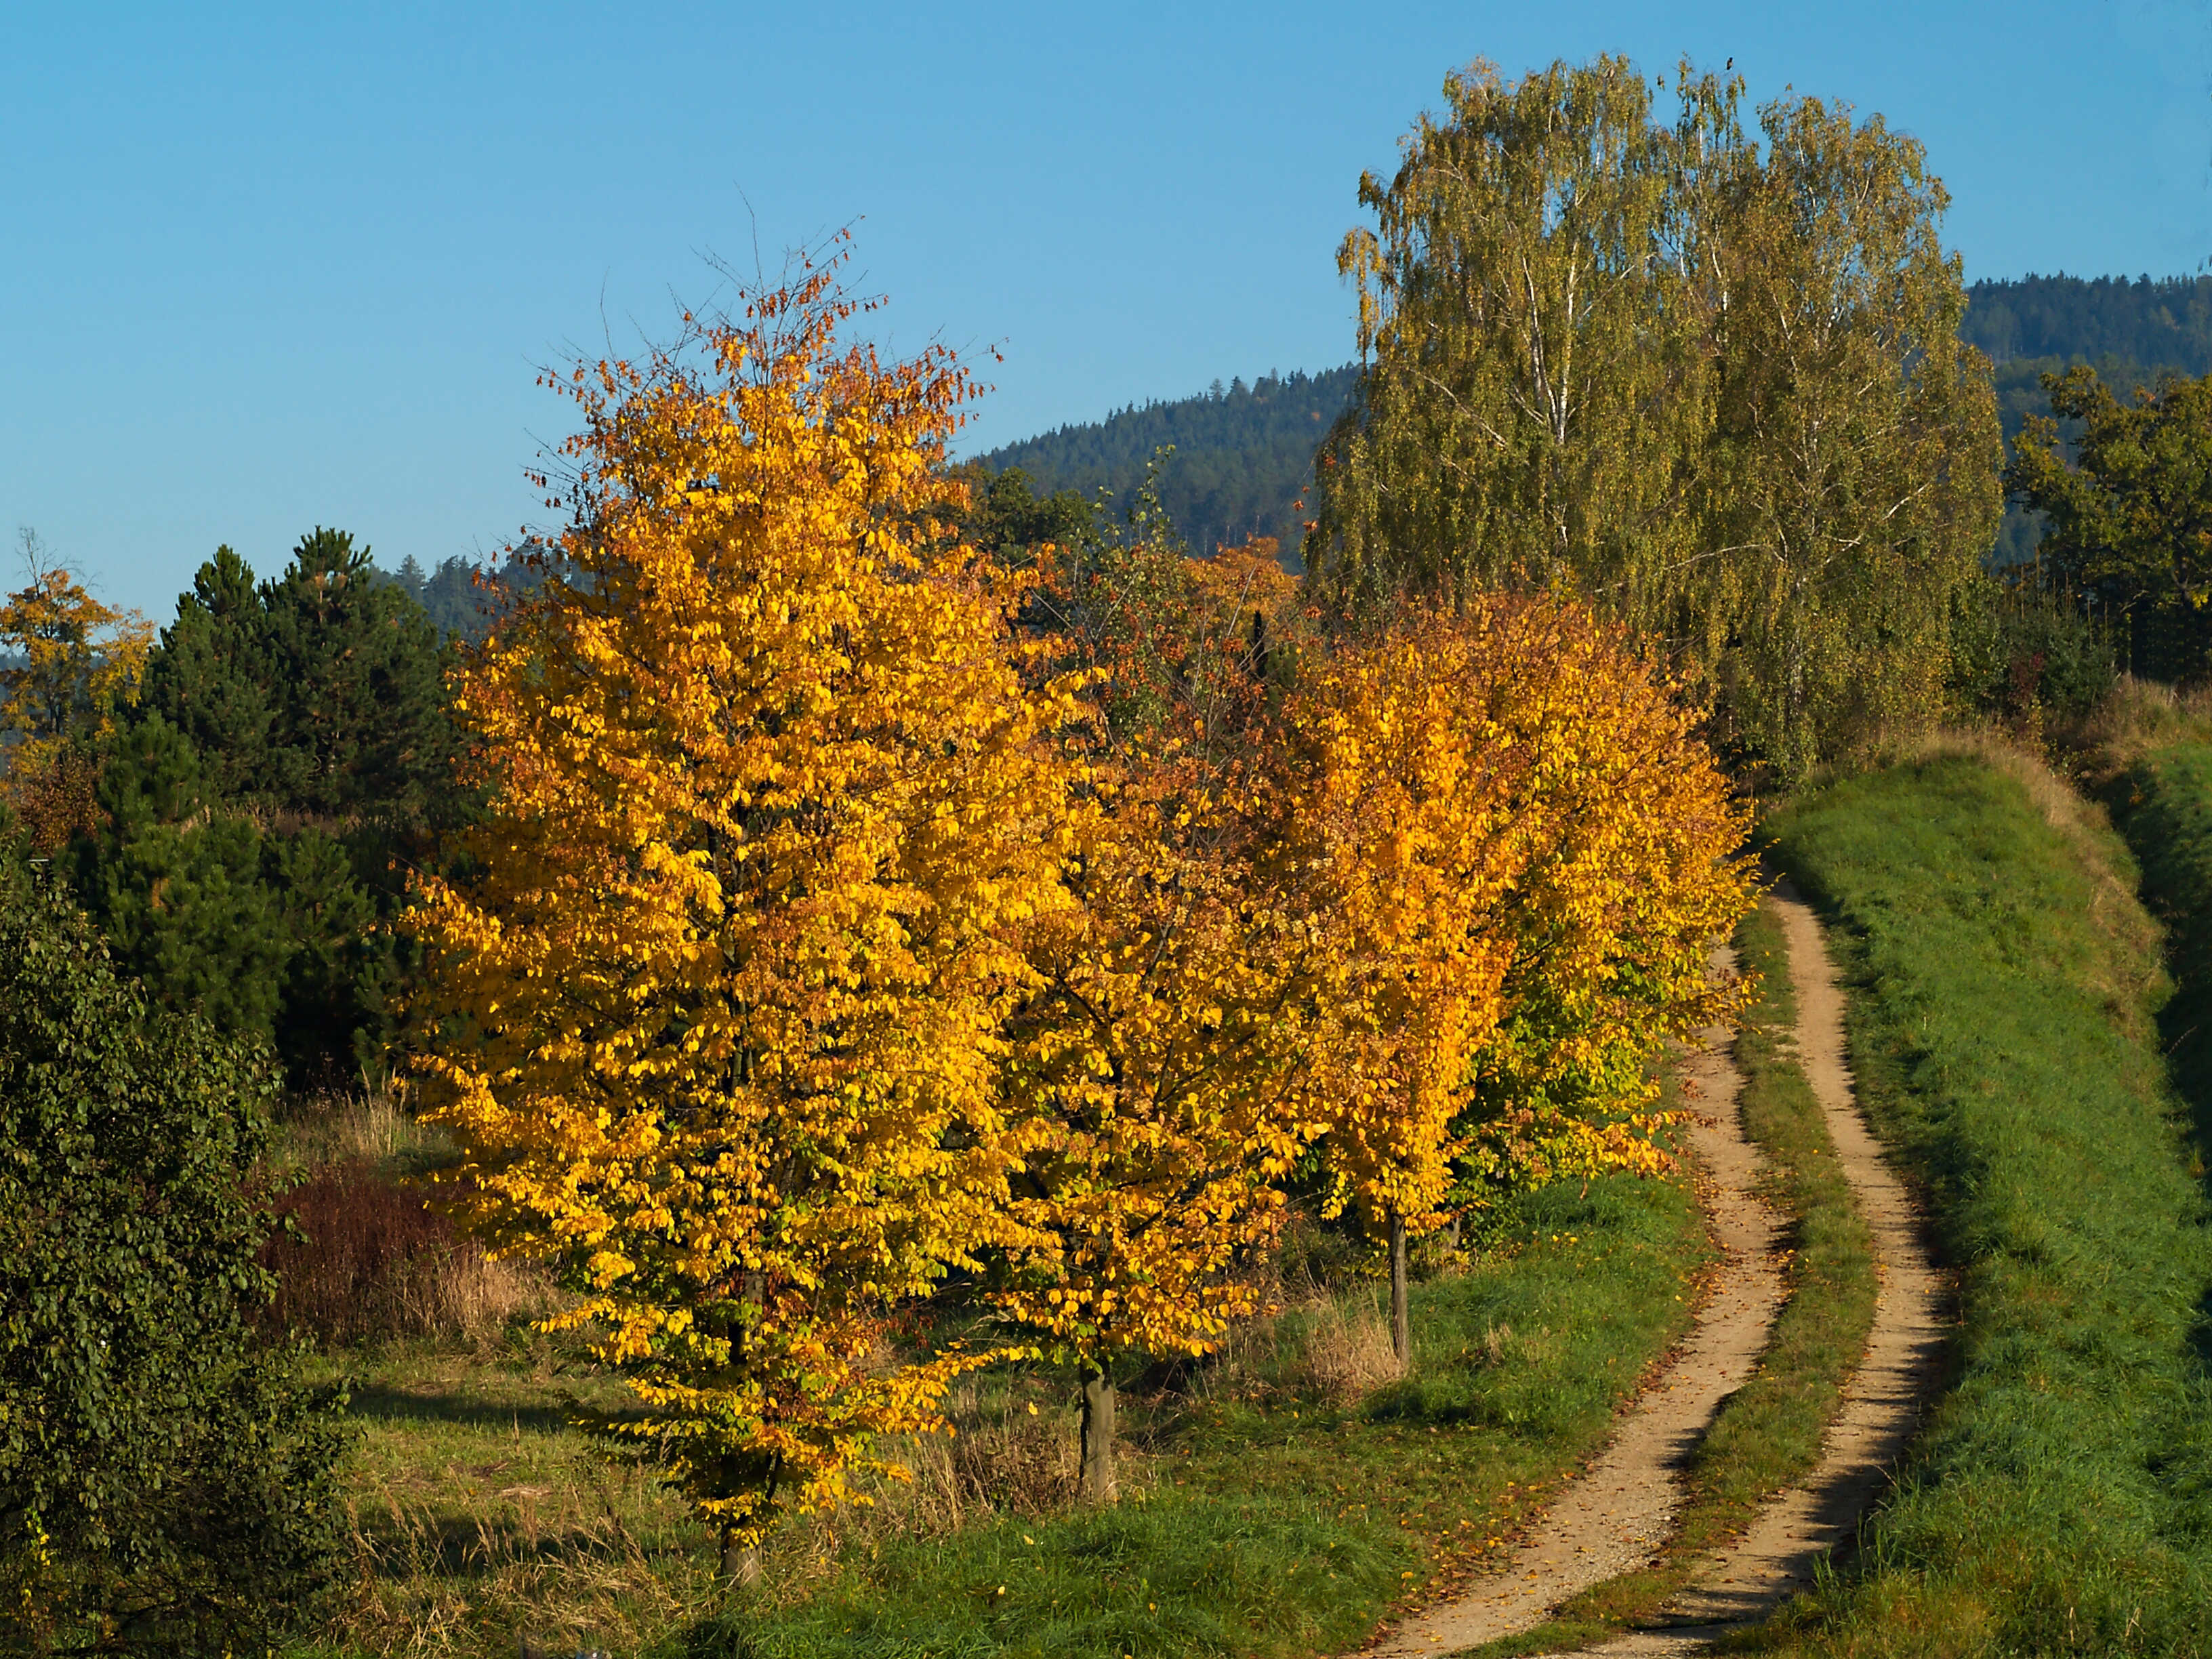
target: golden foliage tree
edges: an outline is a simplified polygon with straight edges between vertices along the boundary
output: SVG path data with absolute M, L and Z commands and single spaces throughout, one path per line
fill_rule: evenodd
M 1650 1136 L 1660 1122 L 1654 1066 L 1668 1044 L 1736 1018 L 1746 988 L 1712 973 L 1711 952 L 1757 901 L 1756 865 L 1746 852 L 1752 817 L 1701 736 L 1690 702 L 1630 648 L 1625 629 L 1600 623 L 1581 606 L 1535 602 L 1502 631 L 1518 640 L 1482 653 L 1477 683 L 1494 676 L 1518 687 L 1515 741 L 1540 757 L 1528 787 L 1537 852 L 1520 884 L 1511 917 L 1515 957 L 1503 985 L 1506 1017 L 1480 1054 L 1460 1121 L 1462 1201 L 1480 1203 L 1497 1193 L 1615 1169 L 1654 1173 L 1665 1164 Z
M 1026 1161 L 1011 1203 L 1024 1240 L 995 1305 L 1047 1358 L 1075 1369 L 1082 1389 L 1082 1496 L 1094 1504 L 1112 1498 L 1116 1363 L 1133 1354 L 1201 1354 L 1261 1302 L 1243 1268 L 1277 1237 L 1285 1204 L 1279 1185 L 1311 1132 L 1293 1085 L 1304 1053 L 1297 1008 L 1298 945 L 1250 878 L 1249 821 L 1221 781 L 1165 745 L 1170 752 L 1096 763 L 1066 879 L 1075 904 L 1046 917 L 1034 934 L 1030 956 L 1042 988 L 1017 1017 L 1008 1103 L 1025 1125 Z
M 960 1353 L 886 1364 L 884 1332 L 898 1304 L 1010 1237 L 1006 1170 L 1020 1152 L 1000 1107 L 1004 1020 L 1035 982 L 1016 938 L 1059 905 L 1068 787 L 1050 737 L 1055 696 L 1024 691 L 1003 620 L 1008 597 L 943 531 L 942 456 L 969 382 L 944 352 L 894 364 L 837 338 L 856 307 L 836 285 L 834 258 L 637 362 L 603 362 L 554 379 L 581 410 L 582 432 L 568 444 L 575 522 L 540 589 L 456 675 L 453 690 L 491 803 L 465 879 L 421 878 L 412 923 L 434 965 L 417 1024 L 434 1036 L 416 1072 L 428 1115 L 456 1138 L 455 1201 L 496 1249 L 555 1263 L 643 1409 L 605 1428 L 659 1445 L 737 1572 L 778 1507 L 834 1502 L 857 1467 L 884 1469 L 875 1437 L 929 1426 Z
M 50 852 L 94 826 L 98 768 L 93 746 L 112 730 L 117 714 L 135 701 L 154 637 L 151 624 L 137 612 L 115 610 L 95 599 L 67 568 L 51 560 L 35 533 L 26 529 L 21 539 L 29 582 L 0 605 L 0 646 L 16 660 L 0 672 L 0 731 L 8 740 L 6 797 L 38 852 Z
M 1306 872 L 1307 935 L 1323 947 L 1310 961 L 1313 1111 L 1326 1122 L 1332 1207 L 1353 1207 L 1389 1245 L 1395 1348 L 1410 1363 L 1406 1245 L 1483 1190 L 1607 1169 L 1661 1168 L 1647 1065 L 1665 1041 L 1726 1014 L 1734 993 L 1708 981 L 1705 951 L 1751 903 L 1752 872 L 1737 856 L 1747 823 L 1683 712 L 1610 629 L 1577 606 L 1492 594 L 1348 640 L 1310 672 L 1286 708 L 1287 861 Z
M 1263 825 L 1253 794 L 1269 662 L 1295 635 L 1296 589 L 1266 542 L 1189 559 L 1140 502 L 1132 536 L 1082 568 L 1058 569 L 1047 598 L 1060 654 L 1080 668 L 1094 713 L 1064 879 L 1071 903 L 1040 919 L 1029 948 L 1040 988 L 1016 1015 L 1006 1097 L 1022 1124 L 1026 1163 L 1012 1192 L 1012 1213 L 1023 1238 L 994 1305 L 1033 1349 L 1077 1373 L 1082 1407 L 1082 1496 L 1094 1504 L 1112 1498 L 1117 1364 L 1134 1355 L 1200 1355 L 1262 1304 L 1248 1270 L 1277 1236 L 1285 1209 L 1280 1182 L 1316 1128 L 1295 1086 L 1304 1060 L 1298 963 L 1309 952 L 1265 884 Z

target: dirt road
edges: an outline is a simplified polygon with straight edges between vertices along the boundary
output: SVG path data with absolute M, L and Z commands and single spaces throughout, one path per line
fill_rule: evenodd
M 1741 1080 L 1725 1054 L 1724 1034 L 1714 1031 L 1691 1066 L 1715 1125 L 1694 1139 L 1704 1176 L 1699 1189 L 1726 1259 L 1679 1359 L 1631 1411 L 1609 1450 L 1543 1516 L 1504 1571 L 1474 1583 L 1460 1596 L 1411 1618 L 1375 1652 L 1382 1656 L 1446 1655 L 1533 1626 L 1572 1595 L 1650 1560 L 1663 1543 L 1681 1496 L 1682 1461 L 1727 1395 L 1752 1373 L 1784 1293 L 1777 1248 L 1778 1218 L 1752 1194 L 1760 1163 L 1738 1127 L 1735 1097 Z M 1667 1607 L 1654 1628 L 1626 1635 L 1597 1650 L 1620 1658 L 1692 1653 L 1810 1583 L 1815 1561 L 1850 1535 L 1911 1435 L 1933 1382 L 1940 1341 L 1938 1283 L 1920 1243 L 1911 1206 L 1857 1110 L 1844 1058 L 1842 1001 L 1810 908 L 1785 891 L 1771 899 L 1787 932 L 1798 1012 L 1797 1057 L 1821 1105 L 1845 1174 L 1872 1231 L 1881 1283 L 1868 1352 L 1850 1382 L 1812 1480 L 1770 1504 L 1745 1536 L 1697 1565 L 1690 1589 Z

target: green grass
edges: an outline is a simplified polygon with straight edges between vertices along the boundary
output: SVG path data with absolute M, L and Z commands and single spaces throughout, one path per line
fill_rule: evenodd
M 1609 1581 L 1567 1602 L 1544 1626 L 1475 1650 L 1486 1659 L 1587 1647 L 1650 1619 L 1685 1585 L 1697 1558 L 1746 1529 L 1767 1497 L 1801 1480 L 1818 1462 L 1825 1429 L 1839 1408 L 1844 1382 L 1863 1352 L 1873 1318 L 1877 1282 L 1869 1234 L 1836 1155 L 1820 1103 L 1794 1056 L 1790 1036 L 1797 1015 L 1785 939 L 1778 920 L 1764 907 L 1744 921 L 1736 940 L 1741 967 L 1759 979 L 1759 994 L 1734 1049 L 1743 1079 L 1741 1104 L 1744 1130 L 1769 1161 L 1761 1195 L 1788 1218 L 1788 1295 L 1755 1375 L 1728 1399 L 1692 1456 L 1687 1498 L 1666 1556 L 1652 1566 Z
M 2154 748 L 2128 767 L 2106 791 L 2114 821 L 2141 866 L 2143 897 L 2167 928 L 2166 958 L 2176 991 L 2159 1017 L 2173 1080 L 2195 1115 L 2200 1151 L 2212 1134 L 2212 744 L 2185 741 Z
M 351 1473 L 363 1569 L 354 1613 L 308 1654 L 513 1655 L 521 1637 L 547 1651 L 763 1656 L 1297 1655 L 1358 1646 L 1393 1607 L 1472 1569 L 1604 1441 L 1620 1401 L 1686 1325 L 1692 1285 L 1709 1249 L 1684 1185 L 1620 1178 L 1562 1187 L 1520 1202 L 1493 1255 L 1414 1286 L 1415 1376 L 1348 1402 L 1333 1400 L 1306 1362 L 1329 1320 L 1299 1311 L 1248 1332 L 1232 1360 L 1176 1384 L 1125 1391 L 1124 1502 L 1090 1513 L 1032 1494 L 948 1516 L 941 1482 L 920 1467 L 915 1488 L 886 1490 L 881 1508 L 788 1522 L 769 1542 L 763 1589 L 727 1601 L 710 1578 L 706 1541 L 642 1469 L 606 1470 L 563 1419 L 563 1398 L 608 1384 L 542 1344 L 478 1356 L 417 1346 L 351 1362 L 364 1440 Z M 982 1441 L 1011 1423 L 1054 1445 L 1073 1435 L 1059 1380 L 1012 1368 L 987 1376 L 970 1412 Z
M 1491 1549 L 1605 1437 L 1619 1401 L 1684 1324 L 1688 1278 L 1704 1257 L 1700 1227 L 1680 1185 L 1620 1179 L 1553 1190 L 1526 1201 L 1505 1249 L 1493 1259 L 1415 1289 L 1415 1376 L 1350 1407 L 1331 1407 L 1297 1382 L 1295 1323 L 1286 1322 L 1279 1352 L 1248 1360 L 1243 1386 L 1155 1402 L 1134 1431 L 1151 1470 L 1142 1489 L 1112 1511 L 1000 1518 L 937 1537 L 875 1537 L 867 1551 L 846 1550 L 834 1572 L 790 1600 L 740 1609 L 698 1638 L 694 1652 L 737 1656 L 1025 1656 L 1296 1655 L 1358 1646 L 1395 1602 Z
M 1961 1322 L 1954 1377 L 1850 1572 L 1771 1633 L 1777 1644 L 1850 1654 L 2203 1652 L 2212 1625 L 2212 1426 L 2201 1350 L 2212 1241 L 2160 1051 L 2155 937 L 2131 896 L 2135 874 L 2124 847 L 2069 808 L 2062 793 L 2021 769 L 1963 755 L 1911 763 L 1807 792 L 1768 823 L 1779 857 L 1828 916 L 1850 994 L 1850 1048 L 1861 1095 L 1880 1131 L 1916 1175 L 1958 1280 Z

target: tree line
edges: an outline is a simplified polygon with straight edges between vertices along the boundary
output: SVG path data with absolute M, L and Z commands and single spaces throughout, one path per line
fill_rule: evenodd
M 991 450 L 975 464 L 989 474 L 1018 469 L 1037 492 L 1129 501 L 1163 448 L 1174 451 L 1155 486 L 1169 514 L 1200 549 L 1239 542 L 1254 534 L 1276 538 L 1290 568 L 1301 569 L 1302 502 L 1312 483 L 1312 453 L 1349 400 L 1358 364 L 1310 375 L 1271 374 L 1186 398 L 1159 399 Z M 1975 281 L 1967 287 L 1959 337 L 1990 358 L 2006 452 L 2031 417 L 2053 414 L 2040 377 L 2085 362 L 2124 394 L 2154 384 L 2163 371 L 2197 376 L 2212 371 L 2212 278 L 2030 276 Z M 1990 559 L 2000 569 L 2031 561 L 2043 520 L 2032 510 L 2008 498 Z
M 1361 364 L 1314 464 L 1302 581 L 1265 536 L 1190 554 L 1152 473 L 1124 508 L 948 459 L 973 384 L 945 352 L 890 362 L 854 343 L 836 252 L 643 356 L 551 375 L 579 429 L 539 479 L 565 526 L 438 622 L 423 604 L 448 574 L 383 576 L 343 533 L 316 530 L 265 580 L 219 550 L 159 636 L 45 564 L 0 612 L 8 750 L 9 1018 L 0 1212 L 22 1247 L 0 1262 L 0 1617 L 173 1643 L 244 1629 L 330 1566 L 331 1405 L 289 1382 L 282 1353 L 238 1340 L 270 1216 L 259 1163 L 273 1100 L 383 1069 L 455 1150 L 432 1194 L 490 1249 L 542 1262 L 569 1297 L 562 1317 L 633 1390 L 604 1434 L 653 1446 L 742 1577 L 777 1515 L 842 1502 L 968 1369 L 1012 1359 L 1060 1367 L 1081 1403 L 1083 1495 L 1111 1502 L 1116 1386 L 1146 1356 L 1201 1357 L 1265 1304 L 1260 1267 L 1295 1206 L 1364 1237 L 1391 1283 L 1395 1348 L 1409 1362 L 1408 1255 L 1417 1243 L 1544 1181 L 1667 1163 L 1655 1066 L 1667 1042 L 1731 1016 L 1741 991 L 1709 977 L 1706 947 L 1752 901 L 1744 779 L 1790 781 L 1993 695 L 2045 696 L 2087 593 L 2202 609 L 2201 557 L 2174 513 L 2203 424 L 2180 386 L 2124 407 L 2083 378 L 2051 387 L 2082 441 L 2031 427 L 2008 481 L 2055 526 L 2035 610 L 1984 576 L 2001 446 L 1988 360 L 1959 342 L 1965 289 L 1936 232 L 1945 197 L 1912 142 L 1847 110 L 1791 97 L 1742 118 L 1738 84 L 1682 69 L 1671 120 L 1622 60 L 1504 79 L 1485 65 L 1453 76 L 1340 254 L 1361 295 Z M 145 1312 L 120 1344 L 76 1317 L 91 1296 Z M 160 1370 L 159 1416 L 122 1420 L 103 1401 Z M 208 1534 L 210 1493 L 252 1492 L 228 1533 Z
M 1742 811 L 1683 713 L 1619 634 L 1571 604 L 1505 596 L 1339 638 L 1315 627 L 1267 546 L 1194 562 L 1144 512 L 1119 535 L 993 555 L 958 533 L 975 502 L 944 458 L 969 383 L 944 356 L 887 365 L 837 335 L 852 309 L 830 263 L 639 363 L 600 363 L 567 382 L 583 428 L 568 451 L 566 563 L 456 672 L 455 702 L 487 810 L 451 875 L 424 875 L 404 926 L 427 954 L 419 1103 L 460 1146 L 455 1197 L 483 1236 L 556 1264 L 604 1358 L 628 1371 L 641 1405 L 602 1428 L 659 1444 L 739 1577 L 778 1510 L 836 1503 L 885 1434 L 934 1427 L 945 1386 L 973 1365 L 1018 1356 L 1064 1365 L 1083 1403 L 1084 1492 L 1110 1499 L 1115 1379 L 1135 1357 L 1203 1353 L 1261 1304 L 1254 1274 L 1298 1190 L 1364 1230 L 1390 1261 L 1402 1357 L 1407 1243 L 1540 1174 L 1659 1164 L 1650 1061 L 1667 1038 L 1712 1019 L 1734 994 L 1705 978 L 1705 943 L 1749 902 Z M 919 1349 L 892 1339 L 915 1307 L 949 1298 L 964 1336 Z

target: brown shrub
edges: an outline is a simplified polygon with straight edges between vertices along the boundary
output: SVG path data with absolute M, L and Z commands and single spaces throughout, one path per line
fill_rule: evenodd
M 323 1166 L 280 1201 L 279 1209 L 295 1222 L 299 1236 L 275 1234 L 263 1249 L 262 1263 L 276 1275 L 279 1291 L 264 1316 L 273 1327 L 305 1329 L 328 1345 L 410 1335 L 477 1337 L 487 1334 L 541 1297 L 531 1279 L 509 1264 L 490 1259 L 416 1194 L 389 1182 L 366 1158 Z

